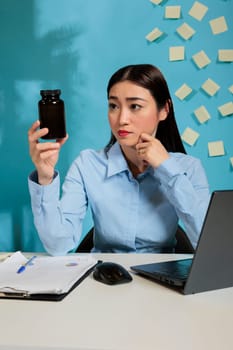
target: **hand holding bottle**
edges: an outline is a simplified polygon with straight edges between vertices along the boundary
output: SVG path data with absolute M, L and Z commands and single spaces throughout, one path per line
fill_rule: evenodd
M 56 142 L 39 142 L 39 139 L 48 134 L 49 129 L 45 128 L 39 129 L 40 123 L 37 119 L 31 127 L 28 132 L 29 151 L 32 161 L 37 169 L 38 175 L 38 182 L 42 185 L 46 185 L 52 182 L 54 174 L 54 169 L 59 157 L 59 153 L 61 146 L 65 143 L 68 138 L 67 134 L 65 138 L 56 140 Z

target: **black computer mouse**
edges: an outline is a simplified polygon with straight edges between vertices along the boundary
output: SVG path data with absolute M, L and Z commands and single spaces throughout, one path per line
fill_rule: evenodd
M 122 265 L 112 262 L 102 262 L 97 265 L 94 270 L 93 275 L 94 279 L 98 281 L 109 285 L 113 285 L 125 283 L 130 282 L 132 281 L 132 277 L 129 273 Z

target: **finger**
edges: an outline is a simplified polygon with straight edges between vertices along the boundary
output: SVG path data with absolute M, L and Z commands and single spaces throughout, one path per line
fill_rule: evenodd
M 61 139 L 57 139 L 56 142 L 57 142 L 61 145 L 62 145 L 68 140 L 69 136 L 70 135 L 66 134 L 65 138 Z
M 144 148 L 139 149 L 137 150 L 137 154 L 140 156 L 144 156 L 146 153 L 146 149 Z
M 142 133 L 140 136 L 141 140 L 141 142 L 150 141 L 154 139 L 154 136 L 152 136 L 146 133 Z
M 155 138 L 150 135 L 146 133 L 142 133 L 139 137 L 137 145 L 135 147 L 137 150 L 148 146 L 150 141 L 155 140 L 153 139 Z
M 49 128 L 41 128 L 43 129 L 38 129 L 32 133 L 29 134 L 29 141 L 32 142 L 38 142 L 38 139 L 41 138 L 47 134 L 49 130 L 47 129 Z
M 45 159 L 52 157 L 50 156 L 54 156 L 58 154 L 59 150 L 51 150 L 44 152 L 40 153 L 40 158 L 44 160 L 47 160 Z
M 42 151 L 43 153 L 43 151 L 56 150 L 60 149 L 60 144 L 57 142 L 41 142 L 43 143 L 38 143 L 36 147 L 38 151 Z
M 32 125 L 30 129 L 28 131 L 28 135 L 30 135 L 36 131 L 40 124 L 40 121 L 38 120 L 36 120 Z
M 149 145 L 149 143 L 147 142 L 142 142 L 140 143 L 139 143 L 135 146 L 137 151 L 140 150 L 146 149 Z

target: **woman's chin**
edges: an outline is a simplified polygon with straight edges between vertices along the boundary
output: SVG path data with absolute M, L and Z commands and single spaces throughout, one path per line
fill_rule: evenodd
M 130 140 L 123 139 L 119 139 L 118 142 L 120 145 L 120 146 L 124 147 L 135 148 L 137 143 L 137 142 Z

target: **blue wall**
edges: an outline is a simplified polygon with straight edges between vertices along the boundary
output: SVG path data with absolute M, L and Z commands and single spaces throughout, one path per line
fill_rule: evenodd
M 111 74 L 121 66 L 133 63 L 151 63 L 157 65 L 163 72 L 167 79 L 174 102 L 178 125 L 181 133 L 188 126 L 200 133 L 200 137 L 194 146 L 185 145 L 188 153 L 201 158 L 209 179 L 211 190 L 233 188 L 233 170 L 229 159 L 233 156 L 233 116 L 222 117 L 216 107 L 233 100 L 228 88 L 232 83 L 232 63 L 218 63 L 217 56 L 217 49 L 232 49 L 232 24 L 233 2 L 225 0 L 201 0 L 209 9 L 203 20 L 199 22 L 188 14 L 194 0 L 164 1 L 158 6 L 146 0 L 0 0 L 0 43 L 1 47 L 0 72 L 0 157 L 1 161 L 0 202 L 0 250 L 9 251 L 20 249 L 26 251 L 39 251 L 43 249 L 35 231 L 33 224 L 27 185 L 27 176 L 33 168 L 28 152 L 27 131 L 32 122 L 37 118 L 37 102 L 40 98 L 39 90 L 43 88 L 61 88 L 63 97 L 66 103 L 67 125 L 70 138 L 64 147 L 58 165 L 62 179 L 72 161 L 82 148 L 101 148 L 107 143 L 110 133 L 107 120 L 106 85 Z M 219 157 L 208 157 L 207 142 L 224 140 L 226 155 Z M 228 31 L 217 35 L 213 35 L 208 21 L 224 15 L 228 25 Z M 205 50 L 212 62 L 205 69 L 198 69 L 191 59 L 192 55 L 201 50 Z M 168 57 L 169 46 L 185 45 L 186 52 L 184 61 L 169 62 Z M 196 30 L 196 34 L 188 41 L 182 40 L 174 30 L 185 21 Z M 207 78 L 211 78 L 222 87 L 215 96 L 209 97 L 199 88 Z M 182 5 L 182 15 L 180 19 L 172 20 L 164 19 L 164 8 L 169 5 Z M 185 82 L 195 90 L 192 96 L 181 102 L 173 93 Z M 205 105 L 212 118 L 207 122 L 200 125 L 192 112 L 201 105 Z M 144 37 L 156 26 L 166 33 L 162 38 L 151 44 Z M 84 225 L 84 232 L 92 225 L 89 213 Z

